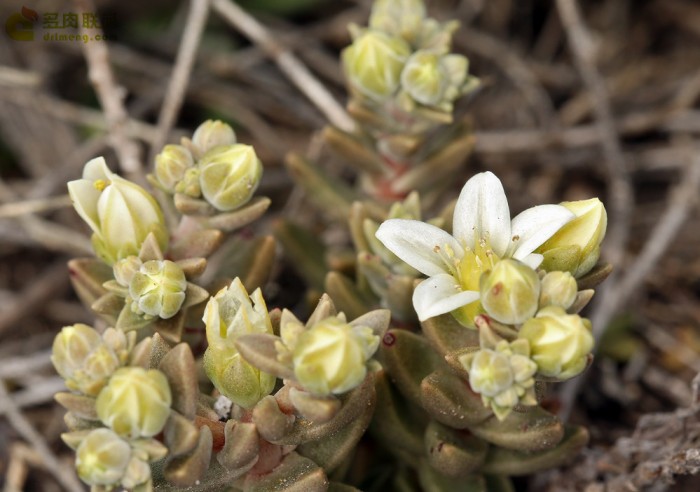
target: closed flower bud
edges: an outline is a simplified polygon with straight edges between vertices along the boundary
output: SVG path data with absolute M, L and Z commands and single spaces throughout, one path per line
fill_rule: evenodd
M 403 38 L 410 43 L 417 37 L 420 32 L 422 23 L 426 16 L 426 11 L 425 6 L 422 0 L 376 0 L 373 4 L 369 22 L 369 27 Z
M 186 171 L 194 166 L 194 160 L 190 151 L 182 145 L 166 145 L 161 152 L 156 156 L 155 171 L 155 175 L 158 182 L 163 188 L 170 193 L 174 193 L 179 182 L 183 180 Z
M 117 485 L 121 480 L 128 467 L 132 453 L 129 443 L 107 428 L 99 428 L 90 432 L 80 444 L 76 451 L 76 467 L 79 477 L 86 483 L 93 486 L 106 486 Z
M 201 191 L 205 199 L 219 211 L 230 211 L 238 208 L 248 202 L 259 185 L 263 170 L 262 165 L 252 146 L 240 144 L 216 147 L 205 154 L 199 162 L 200 180 Z
M 133 455 L 124 473 L 121 483 L 122 486 L 128 489 L 132 489 L 139 485 L 146 483 L 151 479 L 151 468 L 147 462 Z
M 460 356 L 459 361 L 469 374 L 469 382 L 472 389 L 481 395 L 484 406 L 490 406 L 499 420 L 503 420 L 517 404 L 536 405 L 536 399 L 534 393 L 534 375 L 537 370 L 537 364 L 530 359 L 528 343 L 522 339 L 511 343 L 502 340 L 496 344 L 495 349 L 481 349 L 475 352 Z
M 110 264 L 130 255 L 137 255 L 143 242 L 150 233 L 154 234 L 162 251 L 167 250 L 168 234 L 161 209 L 151 194 L 139 186 L 111 172 L 107 167 L 104 159 L 100 157 L 89 161 L 85 166 L 82 179 L 68 182 L 68 190 L 75 209 L 93 231 L 92 241 L 96 254 Z
M 590 322 L 577 315 L 568 315 L 563 308 L 556 306 L 548 306 L 538 312 L 536 317 L 529 320 L 523 325 L 518 335 L 518 339 L 524 339 L 529 342 L 533 359 L 537 364 L 539 374 L 563 380 L 574 377 L 584 370 L 587 365 L 594 343 L 590 328 Z
M 516 260 L 510 259 L 504 259 L 497 262 L 490 271 L 483 274 L 480 281 L 480 294 L 481 304 L 489 316 L 502 323 L 514 325 L 522 323 L 536 313 L 540 294 L 540 281 L 536 272 L 526 265 Z
M 237 277 L 229 287 L 223 289 L 210 299 L 205 309 L 203 320 L 206 326 L 207 340 L 209 345 L 204 355 L 204 367 L 207 375 L 219 392 L 235 403 L 245 408 L 251 408 L 260 400 L 272 392 L 276 380 L 274 376 L 261 371 L 243 359 L 236 348 L 235 341 L 240 335 L 258 333 L 273 333 L 271 322 L 261 291 L 257 288 L 250 297 Z
M 125 287 L 128 287 L 135 273 L 138 272 L 143 264 L 142 260 L 136 256 L 130 256 L 116 262 L 113 266 L 113 273 L 116 281 L 121 285 Z
M 169 416 L 172 399 L 171 391 L 167 379 L 163 373 L 155 369 L 147 370 L 140 367 L 124 367 L 116 371 L 110 379 L 108 384 L 99 394 L 96 401 L 97 414 L 101 421 L 119 435 L 130 439 L 155 436 L 162 430 Z
M 234 131 L 231 126 L 219 120 L 208 120 L 197 127 L 192 138 L 192 142 L 198 151 L 200 157 L 216 147 L 223 146 L 229 146 L 236 143 L 236 136 Z
M 416 101 L 422 104 L 430 106 L 437 106 L 443 99 L 450 82 L 449 74 L 446 68 L 441 61 L 443 57 L 439 54 L 435 52 L 427 50 L 420 50 L 411 55 L 401 73 L 401 80 L 402 88 Z
M 321 321 L 299 335 L 293 350 L 293 363 L 295 376 L 304 389 L 318 395 L 341 394 L 353 389 L 363 381 L 367 372 L 366 363 L 378 348 L 379 338 L 368 326 L 352 326 L 337 317 L 330 317 Z
M 199 168 L 191 168 L 187 169 L 182 180 L 178 182 L 175 188 L 175 192 L 184 194 L 194 198 L 198 198 L 201 197 L 200 172 Z
M 554 271 L 546 274 L 542 279 L 541 283 L 540 302 L 540 306 L 543 307 L 551 305 L 560 307 L 566 310 L 574 303 L 578 291 L 576 279 L 568 272 Z
M 132 310 L 140 314 L 168 319 L 177 314 L 185 299 L 185 292 L 187 288 L 187 283 L 183 270 L 175 263 L 168 260 L 151 260 L 142 264 L 138 271 L 134 272 L 129 283 L 129 294 L 132 300 Z
M 536 251 L 544 256 L 542 267 L 549 272 L 557 270 L 570 272 L 574 277 L 579 278 L 590 271 L 594 267 L 600 256 L 600 245 L 605 235 L 607 224 L 607 215 L 604 205 L 597 197 L 587 200 L 560 203 L 575 214 L 575 218 L 565 225 L 540 247 Z
M 64 328 L 54 339 L 51 359 L 56 370 L 65 380 L 68 389 L 92 396 L 96 396 L 104 386 L 109 378 L 123 363 L 119 353 L 106 344 L 96 330 L 84 324 L 76 324 Z
M 410 48 L 404 40 L 376 30 L 368 30 L 357 36 L 352 45 L 344 49 L 342 53 L 342 61 L 346 75 L 352 87 L 364 95 L 376 101 L 382 101 L 392 96 L 399 87 L 401 72 L 410 53 Z

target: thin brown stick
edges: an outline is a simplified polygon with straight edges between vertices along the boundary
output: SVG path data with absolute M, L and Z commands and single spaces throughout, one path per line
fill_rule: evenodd
M 145 181 L 141 160 L 141 152 L 137 143 L 129 137 L 125 129 L 128 123 L 129 117 L 124 105 L 125 91 L 116 81 L 109 62 L 109 51 L 106 42 L 91 40 L 82 44 L 88 68 L 89 79 L 96 93 L 104 111 L 110 134 L 110 143 L 118 157 L 122 169 L 133 179 L 141 182 Z M 79 12 L 93 14 L 97 11 L 93 0 L 74 0 Z M 103 35 L 101 28 L 88 28 L 81 26 L 80 31 L 82 35 L 92 36 Z
M 609 95 L 603 79 L 597 69 L 595 63 L 596 50 L 582 18 L 581 13 L 575 0 L 557 0 L 557 7 L 575 63 L 593 100 L 599 135 L 605 157 L 606 169 L 609 181 L 610 224 L 606 242 L 608 260 L 613 264 L 620 264 L 624 255 L 630 227 L 630 216 L 634 203 L 633 190 L 626 169 L 626 165 L 610 105 Z
M 44 212 L 71 206 L 71 201 L 68 195 L 56 196 L 16 202 L 0 205 L 0 218 L 4 218 L 15 217 L 23 215 Z
M 12 426 L 33 448 L 40 456 L 45 467 L 63 487 L 66 490 L 73 492 L 81 492 L 85 489 L 78 480 L 76 476 L 71 469 L 64 466 L 50 449 L 47 443 L 41 435 L 19 410 L 6 390 L 4 381 L 0 380 L 0 414 L 4 414 L 8 421 Z
M 168 133 L 174 124 L 178 113 L 182 105 L 202 35 L 208 18 L 209 0 L 190 0 L 190 8 L 175 62 L 158 119 L 156 138 L 152 145 L 149 158 L 149 162 L 154 158 L 166 141 Z
M 212 0 L 212 8 L 235 28 L 242 32 L 257 44 L 267 53 L 289 79 L 325 116 L 334 126 L 346 131 L 353 131 L 354 123 L 345 110 L 307 68 L 303 63 L 284 47 L 278 43 L 266 28 L 235 3 L 229 0 Z

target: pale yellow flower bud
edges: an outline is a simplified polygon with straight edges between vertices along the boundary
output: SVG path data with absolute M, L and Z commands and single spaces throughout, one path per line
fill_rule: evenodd
M 403 38 L 410 43 L 418 36 L 421 30 L 421 25 L 426 16 L 426 11 L 425 6 L 422 0 L 377 0 L 373 3 L 369 23 L 369 27 Z
M 240 335 L 256 333 L 273 333 L 271 322 L 261 291 L 257 288 L 250 297 L 237 277 L 229 287 L 223 289 L 210 299 L 205 309 L 203 320 L 206 326 L 207 338 L 209 345 L 204 355 L 204 367 L 208 377 L 221 393 L 235 403 L 245 408 L 251 408 L 261 399 L 271 393 L 274 388 L 276 377 L 259 370 L 243 359 L 236 348 L 235 341 Z
M 186 171 L 194 166 L 195 162 L 191 153 L 188 149 L 181 145 L 166 145 L 161 152 L 155 157 L 155 176 L 159 184 L 168 192 L 174 193 L 179 182 L 183 180 Z
M 541 307 L 551 305 L 558 306 L 566 310 L 574 303 L 578 291 L 576 279 L 568 272 L 554 271 L 546 274 L 542 279 L 541 284 L 540 303 Z
M 318 395 L 339 394 L 353 389 L 363 381 L 367 372 L 366 363 L 378 348 L 379 338 L 368 326 L 352 326 L 337 317 L 329 317 L 316 324 L 308 330 L 300 334 L 293 350 L 293 363 L 295 376 L 303 388 Z
M 392 96 L 399 88 L 401 72 L 410 53 L 410 48 L 404 40 L 376 30 L 367 30 L 354 40 L 353 44 L 342 51 L 342 61 L 346 75 L 351 85 L 359 92 L 376 101 L 382 101 Z
M 198 126 L 192 137 L 192 142 L 199 152 L 200 156 L 217 147 L 222 146 L 228 146 L 236 144 L 236 136 L 234 131 L 231 126 L 219 120 L 208 120 Z
M 504 259 L 497 262 L 490 271 L 483 274 L 480 281 L 481 304 L 489 316 L 502 323 L 509 324 L 520 324 L 534 315 L 537 311 L 540 293 L 540 281 L 536 272 L 526 265 L 516 260 L 510 259 Z
M 104 386 L 109 378 L 123 363 L 118 353 L 105 343 L 97 331 L 83 323 L 65 327 L 54 339 L 51 359 L 56 370 L 64 379 L 68 388 L 90 396 L 96 396 Z
M 534 375 L 537 370 L 537 364 L 530 359 L 529 347 L 525 340 L 517 340 L 511 343 L 502 340 L 496 344 L 495 349 L 483 348 L 475 352 L 460 356 L 459 361 L 469 374 L 469 382 L 472 389 L 481 395 L 484 406 L 490 406 L 499 420 L 503 420 L 517 404 L 536 405 L 536 399 L 534 393 Z
M 110 379 L 108 384 L 99 394 L 96 401 L 97 414 L 101 421 L 121 436 L 132 439 L 140 437 L 151 437 L 159 433 L 163 428 L 170 414 L 170 407 L 172 400 L 171 392 L 167 379 L 163 373 L 155 369 L 147 370 L 140 367 L 124 367 L 116 371 Z
M 122 486 L 128 489 L 132 489 L 151 480 L 151 468 L 147 462 L 133 455 L 124 473 L 121 483 Z
M 76 468 L 79 476 L 85 483 L 95 486 L 109 486 L 119 484 L 129 464 L 132 452 L 129 443 L 107 428 L 99 428 L 90 432 L 80 444 L 76 451 Z
M 525 322 L 518 335 L 518 339 L 524 339 L 529 342 L 531 350 L 531 357 L 537 364 L 539 374 L 563 380 L 574 377 L 584 370 L 587 365 L 589 356 L 594 346 L 594 341 L 590 327 L 590 322 L 577 315 L 569 315 L 559 306 L 549 306 L 540 310 L 535 317 Z
M 130 256 L 116 262 L 113 266 L 113 273 L 116 281 L 121 285 L 125 287 L 128 287 L 135 273 L 139 271 L 143 264 L 142 260 L 136 256 Z
M 183 270 L 175 263 L 168 260 L 151 260 L 141 265 L 138 271 L 134 272 L 129 283 L 129 293 L 133 302 L 132 309 L 137 313 L 164 319 L 169 319 L 177 314 L 186 297 L 187 282 Z
M 402 88 L 416 101 L 422 104 L 430 106 L 441 106 L 450 105 L 461 92 L 461 87 L 466 79 L 468 63 L 466 58 L 460 55 L 446 55 L 430 50 L 419 50 L 409 58 L 402 72 L 401 77 Z
M 249 201 L 259 185 L 263 170 L 262 165 L 252 146 L 240 144 L 225 146 L 219 146 L 206 153 L 199 162 L 200 180 L 201 191 L 205 199 L 219 211 L 229 211 L 239 208 Z
M 597 197 L 587 200 L 560 203 L 577 217 L 565 225 L 540 247 L 537 252 L 543 254 L 544 259 L 541 267 L 548 271 L 568 271 L 577 278 L 581 277 L 594 267 L 600 256 L 600 245 L 605 235 L 607 224 L 607 215 L 604 205 Z
M 161 209 L 151 194 L 139 186 L 111 172 L 107 167 L 104 159 L 100 157 L 89 161 L 85 166 L 82 179 L 68 182 L 68 190 L 75 209 L 93 231 L 92 241 L 96 254 L 110 264 L 128 256 L 138 254 L 143 242 L 149 234 L 153 233 L 162 251 L 167 250 L 168 234 Z

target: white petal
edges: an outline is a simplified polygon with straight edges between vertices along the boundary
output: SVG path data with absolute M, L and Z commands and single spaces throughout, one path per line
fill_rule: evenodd
M 468 180 L 461 192 L 455 207 L 453 222 L 453 230 L 454 236 L 473 249 L 475 245 L 475 237 L 479 239 L 483 238 L 488 240 L 494 253 L 500 257 L 505 253 L 511 238 L 510 213 L 506 196 L 500 180 L 491 172 L 484 172 L 476 175 Z
M 420 221 L 403 219 L 390 219 L 381 224 L 377 232 L 376 236 L 388 249 L 405 262 L 424 274 L 430 276 L 446 273 L 448 268 L 443 259 L 447 257 L 446 246 L 452 249 L 456 258 L 463 258 L 463 249 L 451 235 L 435 226 Z
M 97 157 L 87 162 L 83 169 L 83 178 L 88 180 L 95 181 L 99 179 L 106 180 L 110 180 L 113 174 L 109 169 L 104 158 L 102 157 Z
M 95 232 L 100 233 L 99 218 L 97 204 L 101 194 L 99 190 L 94 187 L 94 182 L 85 179 L 71 181 L 67 184 L 69 195 L 75 209 L 80 216 L 90 227 Z
M 479 299 L 479 293 L 475 291 L 462 291 L 454 277 L 447 274 L 440 274 L 423 281 L 416 288 L 413 294 L 413 304 L 420 321 L 446 313 L 475 301 Z
M 520 260 L 520 261 L 528 266 L 534 270 L 542 263 L 543 259 L 543 255 L 535 253 L 531 253 L 531 254 Z
M 541 205 L 525 210 L 513 219 L 511 228 L 512 234 L 511 243 L 508 249 L 509 255 L 516 259 L 521 260 L 531 253 L 559 230 L 564 225 L 574 218 L 574 214 L 564 207 L 559 205 Z

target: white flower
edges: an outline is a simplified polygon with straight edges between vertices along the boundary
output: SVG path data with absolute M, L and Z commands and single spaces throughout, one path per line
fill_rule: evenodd
M 432 225 L 415 220 L 391 219 L 382 224 L 375 235 L 390 250 L 404 261 L 429 277 L 416 287 L 413 296 L 413 305 L 421 321 L 450 312 L 464 325 L 473 327 L 473 318 L 480 311 L 479 294 L 480 276 L 502 258 L 514 258 L 535 269 L 541 262 L 543 256 L 532 252 L 573 218 L 574 214 L 561 205 L 540 205 L 524 211 L 511 221 L 508 203 L 500 180 L 491 171 L 475 175 L 467 182 L 461 192 L 455 208 L 452 235 Z
M 151 194 L 138 185 L 110 172 L 103 157 L 90 160 L 84 167 L 82 179 L 72 181 L 68 183 L 68 191 L 76 211 L 93 231 L 93 246 L 97 254 L 110 264 L 129 256 L 138 254 L 143 242 L 149 234 L 153 233 L 162 251 L 168 248 L 168 234 L 161 209 Z

